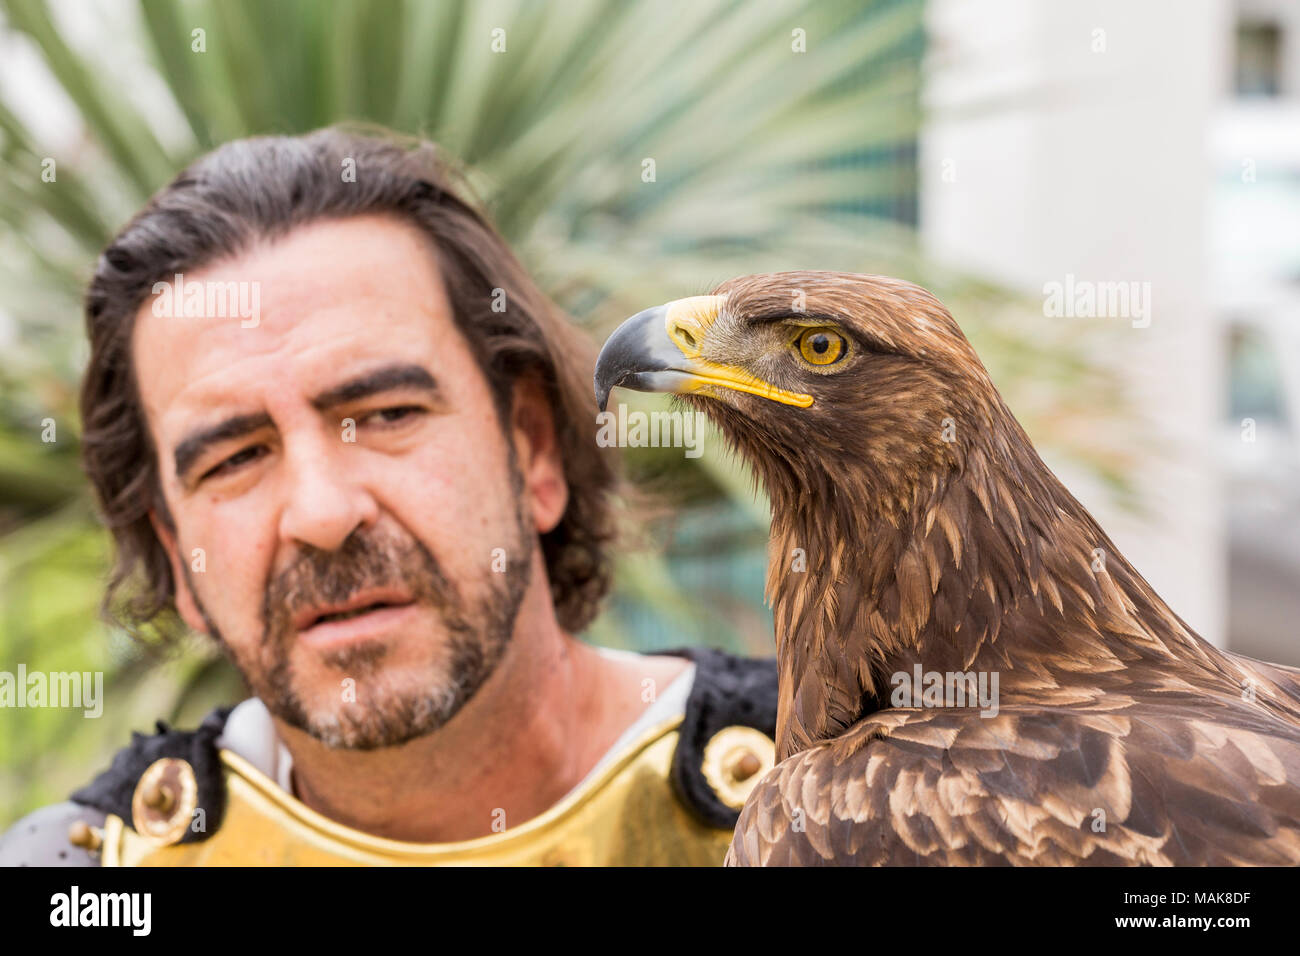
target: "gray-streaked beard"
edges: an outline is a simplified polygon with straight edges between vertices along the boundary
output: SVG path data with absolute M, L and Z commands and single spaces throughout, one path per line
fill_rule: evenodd
M 523 509 L 523 478 L 511 462 L 517 538 L 507 553 L 507 574 L 488 573 L 484 597 L 470 607 L 425 545 L 409 533 L 398 537 L 357 530 L 334 552 L 304 546 L 297 560 L 272 580 L 266 591 L 262 607 L 263 635 L 253 663 L 236 656 L 199 600 L 191 578 L 189 587 L 206 625 L 251 689 L 275 716 L 333 748 L 368 750 L 394 746 L 433 732 L 447 723 L 473 696 L 496 669 L 510 641 L 531 573 L 530 527 Z M 432 675 L 420 691 L 383 694 L 370 687 L 365 702 L 340 703 L 334 711 L 309 712 L 295 686 L 295 676 L 287 655 L 294 637 L 293 616 L 303 608 L 344 601 L 363 588 L 399 586 L 411 592 L 417 602 L 441 614 L 447 641 L 447 680 L 439 684 Z M 325 653 L 324 663 L 358 677 L 375 676 L 380 680 L 388 646 L 370 642 Z

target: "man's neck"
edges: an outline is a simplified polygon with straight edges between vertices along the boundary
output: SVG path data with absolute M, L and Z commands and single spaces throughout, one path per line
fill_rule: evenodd
M 377 836 L 413 842 L 447 842 L 475 838 L 517 826 L 550 808 L 574 788 L 648 705 L 643 683 L 648 677 L 661 692 L 689 664 L 677 658 L 643 657 L 633 662 L 611 659 L 562 632 L 547 613 L 545 626 L 532 634 L 519 628 L 496 671 L 454 718 L 440 730 L 397 747 L 368 751 L 330 749 L 303 732 L 275 719 L 276 730 L 292 755 L 295 796 L 332 820 Z M 520 620 L 530 617 L 524 607 Z

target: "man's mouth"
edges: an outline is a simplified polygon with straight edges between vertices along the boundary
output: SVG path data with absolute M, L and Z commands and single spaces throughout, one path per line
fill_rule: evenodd
M 362 626 L 340 627 L 343 623 L 356 621 L 361 626 L 369 619 L 379 626 L 394 614 L 388 613 L 398 611 L 413 604 L 413 598 L 408 594 L 397 592 L 371 590 L 359 593 L 345 602 L 316 606 L 305 609 L 294 616 L 294 628 L 300 636 L 325 637 L 332 635 L 342 637 L 346 634 L 358 636 L 371 629 Z
M 323 614 L 314 620 L 311 626 L 325 622 L 347 620 L 370 612 L 377 609 L 394 606 L 383 602 L 377 602 L 361 608 L 340 612 Z

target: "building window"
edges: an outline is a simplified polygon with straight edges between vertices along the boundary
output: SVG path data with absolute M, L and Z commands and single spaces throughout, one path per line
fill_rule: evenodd
M 1228 385 L 1230 421 L 1235 423 L 1245 418 L 1269 421 L 1285 426 L 1286 418 L 1282 368 L 1276 348 L 1260 331 L 1236 325 L 1230 332 Z
M 1242 21 L 1237 26 L 1235 51 L 1236 55 L 1235 88 L 1236 95 L 1240 97 L 1278 97 L 1281 93 L 1282 45 L 1282 30 L 1276 22 L 1258 21 Z

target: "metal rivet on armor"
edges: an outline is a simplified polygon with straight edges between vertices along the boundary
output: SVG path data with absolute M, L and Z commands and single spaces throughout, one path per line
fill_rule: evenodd
M 89 825 L 84 821 L 77 821 L 69 827 L 68 840 L 71 844 L 93 852 L 99 850 L 102 845 L 103 839 L 102 831 Z
M 176 758 L 163 758 L 150 765 L 138 782 L 132 800 L 133 827 L 142 836 L 160 846 L 172 845 L 183 838 L 197 807 L 197 783 L 193 769 L 186 761 Z
M 775 749 L 773 740 L 757 729 L 740 725 L 734 725 L 722 729 L 711 738 L 703 751 L 702 773 L 721 801 L 729 807 L 739 810 L 762 776 L 774 765 Z
M 142 799 L 146 807 L 164 814 L 170 811 L 175 802 L 172 792 L 158 782 L 154 782 L 143 792 Z
M 758 773 L 762 766 L 758 757 L 750 751 L 744 751 L 735 761 L 733 767 L 733 777 L 738 782 L 743 782 Z

